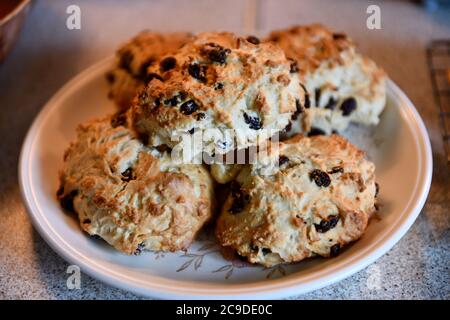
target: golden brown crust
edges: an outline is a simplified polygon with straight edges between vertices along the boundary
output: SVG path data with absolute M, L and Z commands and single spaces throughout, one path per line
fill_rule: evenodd
M 141 32 L 120 47 L 117 51 L 114 69 L 108 72 L 107 78 L 110 88 L 109 95 L 122 111 L 130 107 L 131 102 L 137 91 L 144 87 L 146 80 L 148 67 L 157 61 L 160 57 L 176 50 L 188 41 L 193 36 L 189 33 L 159 33 L 146 30 Z
M 279 263 L 294 262 L 316 255 L 327 256 L 334 255 L 344 245 L 359 238 L 363 234 L 371 214 L 375 208 L 375 183 L 374 164 L 364 159 L 364 153 L 340 136 L 333 135 L 329 137 L 321 136 L 309 138 L 298 136 L 270 147 L 267 155 L 262 156 L 256 164 L 246 166 L 237 177 L 237 183 L 224 205 L 216 226 L 216 234 L 221 246 L 230 246 L 251 262 L 271 266 Z
M 174 163 L 168 153 L 153 150 L 143 145 L 134 131 L 129 128 L 130 120 L 119 121 L 108 118 L 89 122 L 79 126 L 77 139 L 66 152 L 64 166 L 61 175 L 61 188 L 58 196 L 62 202 L 71 206 L 78 215 L 81 227 L 91 235 L 98 235 L 118 250 L 130 254 L 144 249 L 170 251 L 183 250 L 187 248 L 200 228 L 211 218 L 214 208 L 213 182 L 207 170 L 201 165 L 186 165 Z
M 147 71 L 155 76 L 136 100 L 133 108 L 136 127 L 140 131 L 149 135 L 151 145 L 167 144 L 172 147 L 179 142 L 172 140 L 176 135 L 194 130 L 217 129 L 220 134 L 229 129 L 234 129 L 237 136 L 236 141 L 219 141 L 215 138 L 205 143 L 203 151 L 210 153 L 225 153 L 236 148 L 243 148 L 257 144 L 256 139 L 265 130 L 280 131 L 286 126 L 291 116 L 303 102 L 304 94 L 298 83 L 297 76 L 289 71 L 290 65 L 282 50 L 270 43 L 254 44 L 242 38 L 224 32 L 199 34 L 194 41 L 188 43 L 175 53 L 164 57 Z
M 343 33 L 337 33 L 319 24 L 312 25 L 296 26 L 288 29 L 275 31 L 270 34 L 267 40 L 278 44 L 293 61 L 293 68 L 298 71 L 301 80 L 309 94 L 308 98 L 310 107 L 300 121 L 293 123 L 292 129 L 288 134 L 319 132 L 330 135 L 335 129 L 339 132 L 344 131 L 351 121 L 370 125 L 377 124 L 381 113 L 385 105 L 386 95 L 386 73 L 371 60 L 358 53 L 352 40 Z

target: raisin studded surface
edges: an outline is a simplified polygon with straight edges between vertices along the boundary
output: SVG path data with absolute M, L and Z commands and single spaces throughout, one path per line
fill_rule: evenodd
M 255 45 L 261 44 L 260 43 L 260 39 L 255 36 L 251 35 L 252 36 L 249 36 L 245 39 L 249 42 Z
M 146 61 L 140 66 L 139 71 L 137 77 L 137 78 L 142 81 L 146 81 L 145 80 L 147 76 L 147 70 L 154 62 L 155 61 L 151 58 Z
M 75 197 L 78 193 L 78 190 L 72 190 L 71 192 L 63 196 L 60 196 L 59 198 L 60 204 L 62 208 L 69 212 L 74 212 L 73 201 Z
M 376 181 L 375 183 L 375 197 L 377 197 L 379 193 L 379 185 Z
M 198 109 L 198 105 L 192 100 L 190 100 L 185 102 L 180 106 L 180 110 L 183 114 L 187 115 L 190 115 Z
M 194 78 L 202 82 L 206 82 L 206 74 L 207 66 L 201 65 L 197 63 L 193 63 L 188 66 L 188 73 Z
M 119 126 L 125 126 L 127 121 L 125 113 L 121 112 L 117 112 L 119 113 L 114 114 L 112 118 L 111 119 L 111 125 L 114 129 L 115 128 Z
M 321 90 L 320 88 L 316 88 L 315 91 L 315 103 L 316 107 L 319 107 L 319 105 L 321 94 Z
M 132 254 L 136 255 L 140 255 L 144 249 L 145 244 L 143 243 L 145 242 L 143 242 L 139 244 L 136 249 L 134 253 Z
M 233 199 L 231 206 L 228 211 L 232 214 L 236 214 L 242 211 L 248 203 L 249 201 L 249 196 L 242 191 L 240 186 L 237 182 L 232 182 L 231 187 L 231 195 Z
M 357 108 L 357 104 L 356 100 L 352 97 L 345 99 L 341 105 L 340 109 L 341 108 L 343 116 L 348 116 Z
M 297 98 L 296 101 L 296 111 L 292 114 L 291 119 L 292 120 L 297 120 L 299 115 L 303 112 L 303 109 L 299 100 Z
M 287 156 L 281 155 L 280 155 L 279 159 L 278 163 L 279 161 L 279 166 L 281 166 L 286 163 L 289 162 L 289 158 Z
M 301 86 L 304 91 L 305 95 L 305 103 L 304 107 L 308 109 L 311 105 L 310 101 L 309 94 L 305 86 L 301 83 L 300 84 Z
M 297 73 L 299 70 L 298 66 L 298 62 L 296 60 L 289 58 L 290 62 L 290 73 Z
M 215 90 L 219 90 L 223 89 L 224 86 L 223 83 L 219 83 L 219 82 L 215 84 L 214 87 Z
M 123 172 L 121 173 L 122 177 L 122 181 L 127 182 L 128 182 L 135 179 L 132 169 L 133 168 L 128 168 Z
M 153 79 L 157 79 L 161 81 L 163 81 L 163 78 L 159 75 L 156 73 L 150 73 L 148 74 L 147 74 L 145 78 L 145 82 L 147 83 L 153 80 Z
M 175 67 L 177 62 L 175 58 L 173 57 L 167 57 L 160 61 L 160 67 L 161 71 L 165 72 L 170 70 L 174 68 Z
M 258 130 L 262 128 L 262 124 L 260 119 L 258 117 L 254 117 L 250 116 L 246 113 L 244 113 L 244 118 L 245 122 L 249 125 L 249 128 L 254 130 Z
M 328 218 L 323 220 L 318 224 L 314 224 L 316 231 L 320 233 L 324 233 L 335 227 L 336 227 L 337 224 L 339 220 L 339 216 L 328 216 Z
M 335 106 L 336 108 L 337 101 L 338 100 L 336 100 L 332 97 L 330 97 L 327 103 L 324 108 L 327 109 L 334 110 Z
M 196 120 L 199 121 L 203 120 L 204 118 L 205 120 L 206 115 L 203 113 L 198 113 L 196 116 Z
M 340 252 L 340 244 L 338 243 L 334 245 L 330 248 L 330 256 L 332 257 L 336 257 Z
M 344 173 L 344 171 L 343 167 L 337 166 L 333 167 L 330 171 L 327 172 L 331 174 L 340 173 Z
M 119 66 L 119 67 L 125 70 L 130 73 L 132 73 L 131 66 L 131 64 L 134 58 L 133 54 L 129 51 L 125 51 L 125 53 L 124 51 L 120 57 Z
M 310 137 L 320 135 L 325 135 L 326 133 L 322 129 L 315 127 L 311 127 L 311 129 L 308 133 L 308 137 Z
M 318 169 L 314 169 L 314 170 L 310 172 L 309 176 L 311 180 L 315 182 L 317 186 L 322 187 L 327 187 L 330 185 L 331 181 L 331 180 L 329 176 L 326 172 L 323 171 Z

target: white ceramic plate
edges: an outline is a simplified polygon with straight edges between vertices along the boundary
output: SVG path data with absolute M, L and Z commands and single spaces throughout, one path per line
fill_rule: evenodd
M 112 63 L 112 59 L 106 59 L 83 72 L 63 87 L 44 107 L 30 129 L 23 145 L 19 167 L 19 178 L 23 197 L 35 227 L 52 248 L 68 261 L 79 266 L 82 271 L 109 284 L 144 295 L 163 298 L 220 298 L 224 299 L 253 298 L 275 298 L 304 293 L 330 284 L 349 276 L 367 266 L 389 250 L 408 230 L 422 209 L 430 187 L 432 172 L 432 161 L 429 140 L 424 124 L 411 102 L 392 81 L 388 81 L 388 102 L 379 126 L 372 128 L 352 127 L 347 134 L 351 141 L 367 151 L 369 157 L 377 165 L 377 179 L 381 187 L 380 199 L 382 204 L 377 218 L 372 220 L 365 235 L 358 241 L 345 249 L 338 257 L 331 259 L 317 258 L 295 264 L 266 269 L 260 266 L 252 266 L 242 262 L 225 260 L 219 252 L 212 236 L 205 232 L 191 247 L 187 253 L 145 253 L 140 256 L 127 256 L 114 250 L 101 241 L 92 239 L 82 232 L 76 220 L 61 210 L 54 196 L 58 186 L 58 170 L 62 165 L 63 152 L 75 135 L 75 127 L 81 122 L 113 112 L 114 106 L 107 98 L 107 86 L 103 75 Z

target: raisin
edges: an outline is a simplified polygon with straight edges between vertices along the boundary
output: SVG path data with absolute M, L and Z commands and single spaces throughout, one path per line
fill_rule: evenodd
M 338 166 L 335 166 L 337 167 L 333 167 L 330 171 L 327 172 L 331 174 L 340 173 L 344 173 L 344 169 L 342 167 Z
M 190 100 L 185 102 L 180 106 L 180 110 L 183 114 L 187 115 L 190 115 L 198 109 L 198 105 L 192 100 Z
M 250 250 L 253 252 L 257 253 L 259 251 L 259 247 L 253 244 L 250 244 Z
M 62 208 L 69 212 L 74 212 L 74 208 L 73 203 L 74 198 L 78 195 L 78 190 L 72 190 L 71 192 L 63 196 L 60 196 L 59 198 L 60 204 Z
M 336 227 L 337 224 L 339 220 L 339 216 L 328 216 L 328 218 L 323 220 L 318 224 L 314 224 L 316 231 L 320 233 L 324 233 L 335 227 Z
M 262 248 L 262 254 L 265 256 L 270 253 L 271 253 L 271 250 L 267 248 Z
M 129 51 L 125 51 L 125 53 L 124 51 L 120 57 L 119 66 L 119 67 L 129 72 L 130 73 L 132 73 L 131 66 L 131 64 L 134 58 L 133 54 Z
M 177 62 L 175 58 L 173 57 L 167 57 L 162 60 L 161 59 L 160 66 L 160 70 L 163 72 L 169 71 L 170 70 L 174 68 L 175 68 Z
M 195 131 L 195 128 L 190 128 L 192 129 L 188 130 L 188 133 L 192 135 Z
M 143 241 L 142 243 L 139 244 L 136 249 L 134 253 L 132 254 L 136 255 L 140 255 L 144 249 L 145 245 Z
M 317 186 L 322 187 L 327 187 L 330 185 L 331 181 L 330 177 L 329 176 L 326 172 L 323 171 L 318 169 L 314 169 L 314 170 L 310 172 L 309 176 L 311 180 L 315 182 Z
M 161 104 L 160 100 L 161 99 L 158 98 L 154 99 L 153 104 L 155 107 L 159 107 Z
M 297 120 L 300 113 L 301 114 L 303 111 L 303 109 L 301 104 L 299 100 L 297 98 L 296 101 L 296 111 L 292 114 L 291 119 L 292 120 Z
M 300 83 L 301 86 L 304 91 L 305 95 L 305 103 L 304 107 L 308 109 L 311 105 L 309 96 L 308 92 L 306 88 L 303 84 Z
M 335 107 L 337 103 L 337 100 L 332 97 L 330 97 L 327 103 L 324 108 L 327 109 L 334 110 Z
M 340 244 L 338 243 L 334 245 L 330 248 L 330 255 L 331 257 L 335 257 L 339 254 L 340 250 Z
M 114 114 L 112 118 L 111 119 L 111 126 L 114 128 L 119 127 L 117 126 L 122 126 L 126 125 L 127 121 L 125 113 L 121 112 L 117 112 L 119 113 Z
M 246 113 L 244 113 L 244 118 L 245 122 L 249 125 L 249 128 L 254 130 L 258 130 L 262 128 L 262 124 L 259 118 L 258 117 L 254 117 L 250 116 Z
M 333 33 L 332 37 L 333 37 L 334 40 L 343 39 L 347 38 L 346 37 L 346 35 L 342 33 Z
M 231 52 L 230 49 L 226 49 L 221 46 L 217 44 L 211 43 L 208 44 L 208 46 L 212 47 L 212 49 L 207 50 L 203 50 L 203 54 L 204 52 L 212 62 L 216 62 L 220 64 L 222 64 L 226 63 L 227 55 Z
M 224 86 L 223 83 L 216 83 L 214 87 L 215 90 L 219 90 L 223 89 Z
M 91 220 L 89 219 L 85 219 L 85 221 L 84 219 L 82 223 L 85 224 L 91 224 Z
M 352 97 L 345 99 L 341 105 L 340 109 L 341 108 L 343 116 L 348 116 L 357 108 L 357 104 L 356 100 Z
M 233 197 L 233 201 L 228 211 L 232 214 L 235 214 L 241 212 L 249 202 L 249 196 L 242 191 L 240 186 L 238 183 L 234 182 L 231 185 L 231 196 Z
M 260 43 L 260 39 L 255 36 L 251 35 L 252 36 L 249 36 L 245 39 L 249 42 L 255 45 L 261 44 Z
M 128 182 L 135 179 L 132 169 L 133 168 L 128 168 L 123 172 L 121 173 L 122 177 L 122 181 L 127 182 Z
M 202 82 L 206 82 L 206 71 L 207 67 L 205 66 L 201 66 L 201 65 L 197 63 L 193 63 L 188 66 L 188 73 L 194 78 Z
M 91 238 L 97 240 L 103 240 L 103 238 L 96 234 L 92 235 L 90 235 Z
M 377 197 L 379 193 L 379 185 L 376 181 L 375 183 L 375 197 Z
M 283 129 L 283 132 L 287 133 L 288 132 L 292 129 L 292 122 L 289 121 L 288 125 Z
M 112 72 L 108 72 L 106 75 L 106 79 L 108 83 L 113 84 L 115 81 L 115 74 Z
M 151 58 L 146 61 L 140 66 L 139 71 L 137 77 L 139 80 L 144 81 L 146 80 L 147 74 L 147 70 L 154 62 L 155 61 Z
M 178 96 L 173 96 L 172 98 L 168 99 L 167 98 L 164 102 L 165 105 L 176 106 L 178 104 L 179 100 L 178 101 Z
M 199 121 L 203 120 L 206 116 L 204 113 L 198 113 L 196 116 L 196 120 Z
M 308 133 L 308 137 L 310 137 L 320 135 L 325 135 L 326 133 L 325 131 L 319 128 L 315 127 L 311 127 L 311 129 Z
M 279 158 L 279 166 L 281 166 L 289 161 L 289 158 L 287 156 L 281 155 Z
M 316 107 L 319 107 L 319 105 L 321 94 L 321 90 L 320 88 L 316 88 L 315 91 L 315 103 Z
M 147 74 L 145 78 L 145 82 L 147 83 L 153 80 L 153 79 L 157 79 L 161 81 L 163 81 L 163 78 L 159 75 L 156 73 L 150 73 L 148 74 Z
M 297 61 L 293 59 L 289 59 L 290 61 L 290 73 L 297 73 L 299 70 L 298 63 Z

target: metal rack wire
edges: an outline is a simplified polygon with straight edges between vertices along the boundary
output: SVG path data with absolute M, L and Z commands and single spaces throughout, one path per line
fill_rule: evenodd
M 444 40 L 433 40 L 428 47 L 427 52 L 428 64 L 431 76 L 435 102 L 438 108 L 440 120 L 441 130 L 443 140 L 447 158 L 447 163 L 450 164 L 450 39 L 446 39 Z

